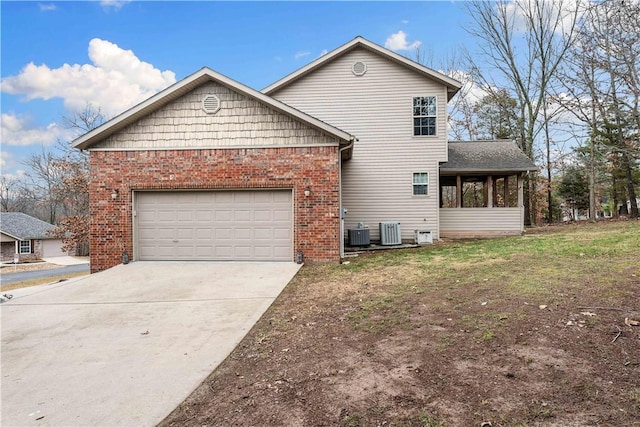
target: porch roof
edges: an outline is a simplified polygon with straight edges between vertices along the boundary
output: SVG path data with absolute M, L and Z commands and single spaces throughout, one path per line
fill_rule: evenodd
M 477 174 L 500 173 L 517 173 L 529 171 L 535 171 L 539 169 L 517 146 L 512 140 L 491 140 L 493 141 L 448 142 L 448 161 L 440 165 L 440 175 L 455 175 L 460 173 Z

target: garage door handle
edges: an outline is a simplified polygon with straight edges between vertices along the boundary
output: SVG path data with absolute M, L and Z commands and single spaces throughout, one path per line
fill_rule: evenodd
M 177 243 L 180 241 L 177 240 L 173 240 L 173 243 Z

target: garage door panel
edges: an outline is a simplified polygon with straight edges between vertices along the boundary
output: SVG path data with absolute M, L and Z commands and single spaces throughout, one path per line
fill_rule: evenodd
M 177 220 L 181 222 L 183 221 L 187 221 L 189 222 L 194 221 L 195 217 L 195 212 L 192 211 L 180 210 L 177 213 Z
M 201 222 L 210 222 L 214 220 L 214 213 L 213 211 L 209 209 L 205 210 L 204 209 L 199 207 L 195 214 L 195 217 L 196 221 Z
M 156 239 L 159 240 L 172 240 L 176 233 L 174 227 L 166 227 L 165 225 L 155 228 L 146 227 L 139 230 L 139 236 L 141 239 L 150 240 Z
M 156 214 L 156 221 L 159 223 L 166 223 L 175 224 L 175 223 L 177 219 L 177 212 L 173 211 L 158 211 Z
M 234 193 L 234 197 L 233 202 L 235 204 L 254 204 L 255 202 L 255 194 L 256 193 L 247 191 L 245 192 L 238 192 Z
M 261 221 L 271 221 L 272 219 L 272 212 L 269 210 L 261 209 L 258 209 L 254 210 L 254 217 L 256 222 Z
M 209 205 L 214 202 L 215 198 L 215 193 L 209 192 L 196 192 L 190 194 L 195 195 L 195 201 L 199 204 Z
M 277 209 L 273 211 L 274 221 L 290 221 L 291 219 L 291 210 Z
M 273 230 L 270 228 L 255 228 L 254 231 L 254 239 L 257 241 L 264 240 L 268 240 L 272 239 L 273 234 Z
M 234 193 L 232 192 L 215 192 L 217 193 L 212 193 L 213 195 L 213 203 L 218 204 L 229 204 L 233 203 L 234 197 Z
M 234 259 L 243 259 L 254 258 L 254 255 L 253 246 L 246 246 L 236 245 L 234 248 Z
M 245 240 L 245 241 L 254 239 L 253 238 L 253 230 L 250 228 L 236 228 L 234 231 L 234 236 L 235 240 Z
M 290 190 L 252 190 L 248 191 L 141 192 L 136 194 L 136 220 L 137 258 L 143 260 L 201 259 L 206 260 L 292 260 L 292 194 Z
M 289 245 L 284 245 L 286 246 L 274 246 L 273 249 L 272 257 L 277 258 L 282 258 L 288 256 L 290 257 L 291 250 Z
M 238 222 L 246 222 L 253 221 L 253 218 L 252 211 L 243 209 L 239 209 L 241 210 L 236 210 L 234 213 L 234 220 Z
M 220 245 L 215 247 L 215 255 L 216 259 L 232 259 L 233 257 L 233 250 L 232 246 L 231 246 Z
M 160 244 L 154 247 L 150 246 L 149 249 L 154 249 L 154 253 L 157 252 L 160 257 L 167 257 L 172 256 L 175 250 L 175 245 L 166 245 Z
M 258 258 L 263 259 L 270 258 L 272 255 L 273 251 L 271 246 L 255 246 L 255 256 Z
M 197 258 L 211 258 L 211 260 L 214 256 L 213 248 L 210 246 L 197 246 L 196 249 L 196 254 Z
M 195 230 L 192 228 L 178 228 L 176 234 L 178 240 L 192 240 L 196 238 Z
M 182 257 L 189 258 L 195 257 L 196 254 L 195 247 L 191 245 L 176 245 L 177 247 L 177 252 L 178 256 L 182 258 Z
M 215 239 L 222 240 L 232 240 L 233 238 L 233 229 L 229 228 L 221 229 L 222 228 L 219 228 L 215 229 Z
M 207 241 L 213 238 L 214 236 L 214 230 L 211 228 L 199 227 L 197 228 L 196 229 L 196 238 L 199 240 Z
M 273 192 L 273 201 L 276 203 L 287 204 L 291 203 L 292 198 L 291 196 L 291 192 Z
M 229 210 L 215 210 L 215 221 L 219 223 L 222 222 L 232 221 L 233 219 L 233 211 Z
M 273 231 L 273 238 L 279 240 L 287 240 L 287 241 L 291 239 L 291 231 L 290 229 L 280 228 L 274 228 Z

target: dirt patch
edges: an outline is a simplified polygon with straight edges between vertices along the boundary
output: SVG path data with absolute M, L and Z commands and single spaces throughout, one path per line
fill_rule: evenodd
M 627 326 L 623 319 L 640 317 L 640 224 L 629 225 L 605 224 L 601 234 L 617 244 L 615 254 L 599 249 L 602 243 L 573 233 L 577 227 L 548 228 L 535 234 L 548 240 L 506 239 L 409 250 L 399 254 L 374 254 L 356 259 L 348 266 L 306 266 L 236 349 L 204 383 L 163 422 L 163 426 L 269 425 L 358 426 L 480 426 L 484 421 L 499 426 L 640 426 L 640 327 Z M 470 262 L 454 258 L 467 249 L 474 254 Z M 593 225 L 580 228 L 590 235 L 600 230 Z M 455 259 L 456 269 L 447 268 L 446 259 Z M 563 242 L 580 242 L 575 248 Z

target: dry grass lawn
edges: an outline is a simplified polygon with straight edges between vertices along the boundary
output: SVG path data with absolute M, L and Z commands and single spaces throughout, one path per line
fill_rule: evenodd
M 622 221 L 550 227 L 536 230 L 520 237 L 485 240 L 450 241 L 422 248 L 372 254 L 353 259 L 346 265 L 306 265 L 241 343 L 210 377 L 160 425 L 167 426 L 302 426 L 479 426 L 485 422 L 493 426 L 640 426 L 640 326 L 630 326 L 631 320 L 640 320 L 640 221 Z

